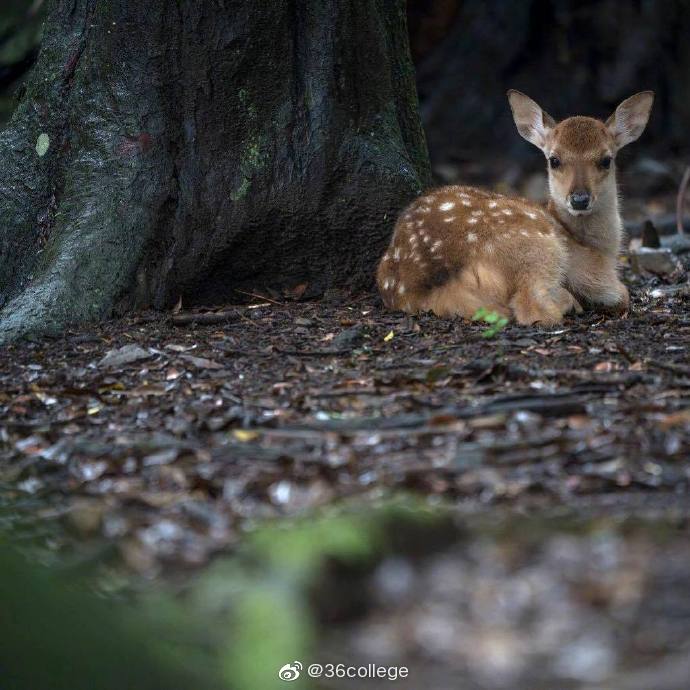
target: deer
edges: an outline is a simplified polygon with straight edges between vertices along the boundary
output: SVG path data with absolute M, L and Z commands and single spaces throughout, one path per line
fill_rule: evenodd
M 548 173 L 548 201 L 547 205 L 474 187 L 458 185 L 439 187 L 415 199 L 398 217 L 389 247 L 378 264 L 376 279 L 385 307 L 410 313 L 429 311 L 440 317 L 472 318 L 481 307 L 522 324 L 551 326 L 561 322 L 566 313 L 583 311 L 582 304 L 618 316 L 629 310 L 629 292 L 619 278 L 618 263 L 623 236 L 615 158 L 622 147 L 638 139 L 647 125 L 654 99 L 653 91 L 642 91 L 622 101 L 606 121 L 584 116 L 573 116 L 557 122 L 527 95 L 512 89 L 507 94 L 517 132 L 545 154 Z

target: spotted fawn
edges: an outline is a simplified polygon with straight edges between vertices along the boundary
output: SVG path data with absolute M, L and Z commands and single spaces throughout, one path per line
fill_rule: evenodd
M 467 186 L 445 186 L 418 198 L 399 216 L 389 248 L 379 262 L 377 283 L 386 307 L 407 312 L 431 311 L 442 317 L 461 316 L 469 319 L 481 307 L 515 319 L 519 324 L 556 324 L 571 310 L 581 311 L 580 301 L 618 314 L 628 310 L 629 293 L 618 277 L 617 262 L 623 234 L 616 179 L 615 162 L 617 151 L 643 134 L 655 96 L 649 91 L 639 93 L 622 102 L 606 122 L 583 116 L 570 117 L 558 123 L 527 96 L 513 89 L 507 93 L 519 135 L 542 150 L 548 162 L 549 201 L 545 208 L 533 202 Z

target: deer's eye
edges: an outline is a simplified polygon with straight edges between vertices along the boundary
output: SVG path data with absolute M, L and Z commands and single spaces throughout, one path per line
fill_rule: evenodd
M 561 162 L 559 158 L 556 156 L 550 156 L 548 160 L 549 161 L 549 165 L 551 169 L 557 169 L 561 166 Z
M 610 168 L 612 161 L 612 157 L 607 155 L 602 158 L 599 162 L 599 166 L 603 169 L 607 170 Z

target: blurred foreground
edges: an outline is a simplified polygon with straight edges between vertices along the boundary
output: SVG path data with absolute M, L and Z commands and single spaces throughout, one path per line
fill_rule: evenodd
M 638 518 L 621 518 L 616 509 L 584 518 L 562 511 L 534 518 L 498 511 L 490 518 L 463 517 L 459 512 L 405 501 L 374 508 L 357 504 L 314 520 L 268 525 L 249 536 L 232 559 L 219 559 L 202 574 L 169 580 L 154 587 L 136 579 L 121 580 L 108 571 L 70 570 L 57 580 L 3 552 L 0 593 L 4 622 L 0 632 L 1 687 L 6 690 L 46 687 L 56 690 L 80 688 L 232 688 L 254 690 L 287 687 L 276 675 L 285 664 L 302 663 L 302 675 L 288 687 L 356 690 L 388 686 L 412 690 L 489 690 L 502 688 L 615 690 L 683 690 L 690 672 L 690 549 L 687 506 L 637 502 Z M 309 679 L 305 670 L 314 662 L 322 665 L 408 667 L 410 677 L 390 680 Z M 84 592 L 85 582 L 100 595 Z

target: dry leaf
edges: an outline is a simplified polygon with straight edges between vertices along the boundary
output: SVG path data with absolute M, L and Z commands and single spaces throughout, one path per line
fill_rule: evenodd
M 236 439 L 242 442 L 248 442 L 254 440 L 259 436 L 258 432 L 240 429 L 237 429 L 232 432 L 235 439 Z

